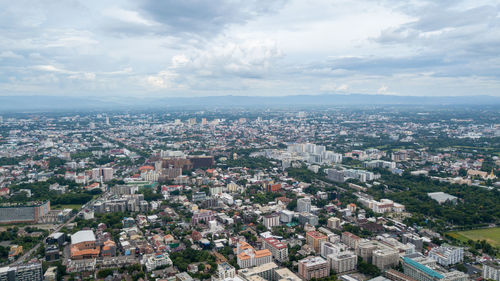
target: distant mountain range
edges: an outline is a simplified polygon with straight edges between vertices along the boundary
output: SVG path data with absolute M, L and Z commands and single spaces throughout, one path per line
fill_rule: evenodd
M 500 105 L 500 97 L 488 96 L 458 96 L 450 97 L 440 96 L 436 97 L 428 96 L 404 96 L 382 95 L 354 94 L 343 95 L 339 94 L 326 94 L 322 95 L 301 95 L 279 96 L 218 96 L 196 97 L 157 98 L 105 97 L 101 98 L 97 97 L 43 96 L 0 96 L 0 112 L 35 112 L 58 111 L 89 110 L 151 109 L 174 108 L 225 108 L 244 107 L 255 108 L 276 107 L 291 107 L 302 108 L 314 106 L 379 105 Z

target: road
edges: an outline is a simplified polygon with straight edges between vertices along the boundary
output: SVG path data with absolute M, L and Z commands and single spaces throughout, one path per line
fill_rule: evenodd
M 31 257 L 31 255 L 37 251 L 44 241 L 46 239 L 42 239 L 39 243 L 34 246 L 33 248 L 26 252 L 20 257 L 17 260 L 10 264 L 10 266 L 14 266 L 19 265 L 25 262 Z M 102 196 L 102 195 L 98 197 L 94 199 L 93 199 L 82 206 L 78 212 L 65 222 L 64 223 L 57 226 L 55 230 L 50 233 L 49 235 L 51 235 L 56 232 L 58 232 L 64 227 L 73 222 L 80 212 L 84 209 L 91 205 Z

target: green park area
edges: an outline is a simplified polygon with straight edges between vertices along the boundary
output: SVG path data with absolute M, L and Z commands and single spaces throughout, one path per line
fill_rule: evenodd
M 496 227 L 494 228 L 488 228 L 472 230 L 453 232 L 447 233 L 452 237 L 457 239 L 463 242 L 467 242 L 469 240 L 477 241 L 478 240 L 484 240 L 490 244 L 495 247 L 500 248 L 500 227 Z
M 80 204 L 59 204 L 51 206 L 51 209 L 59 210 L 66 209 L 78 209 L 78 210 L 83 206 Z

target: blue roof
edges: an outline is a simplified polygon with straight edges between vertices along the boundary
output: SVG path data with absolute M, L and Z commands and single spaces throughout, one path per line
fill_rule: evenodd
M 432 277 L 434 277 L 440 279 L 444 278 L 444 276 L 435 271 L 430 268 L 419 263 L 409 258 L 405 257 L 403 257 L 403 261 L 408 264 L 423 272 Z

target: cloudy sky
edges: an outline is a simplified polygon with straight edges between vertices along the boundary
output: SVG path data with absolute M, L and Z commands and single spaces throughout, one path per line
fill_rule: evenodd
M 232 95 L 279 95 L 345 93 L 412 95 L 500 95 L 500 1 L 416 0 L 358 0 L 354 1 L 332 0 L 197 0 L 112 0 L 16 1 L 0 0 L 0 95 L 26 95 L 123 96 L 132 97 Z

